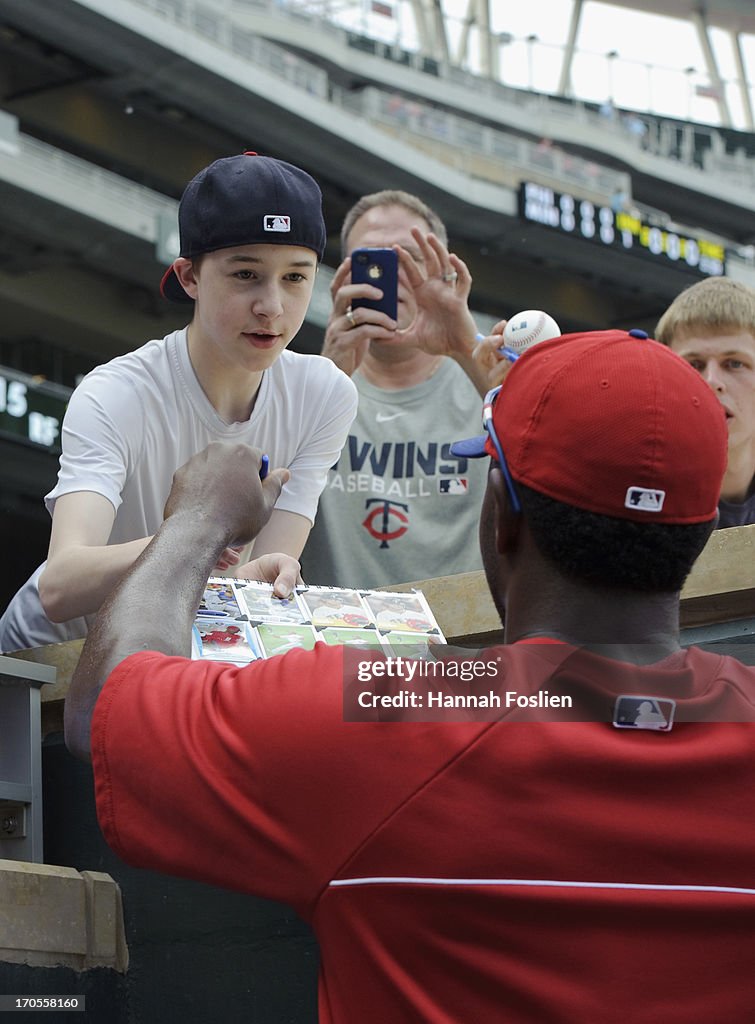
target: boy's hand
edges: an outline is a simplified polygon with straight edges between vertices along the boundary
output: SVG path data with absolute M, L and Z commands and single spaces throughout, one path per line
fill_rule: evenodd
M 371 341 L 389 340 L 396 335 L 396 322 L 382 312 L 366 307 L 359 307 L 352 310 L 352 302 L 357 298 L 379 299 L 382 294 L 380 289 L 367 284 L 350 284 L 351 258 L 347 257 L 339 266 L 330 285 L 333 306 L 327 327 L 321 354 L 329 358 L 344 372 L 351 376 L 362 362 Z
M 172 487 L 165 506 L 164 518 L 179 515 L 208 523 L 208 535 L 219 532 L 225 539 L 226 546 L 243 545 L 254 539 L 269 519 L 282 488 L 290 475 L 287 469 L 272 469 L 264 481 L 260 481 L 261 452 L 257 449 L 241 443 L 213 442 L 194 456 L 174 474 Z
M 274 584 L 273 590 L 276 597 L 287 598 L 291 594 L 297 584 L 302 582 L 300 563 L 292 556 L 279 552 L 274 552 L 263 555 L 246 563 L 235 571 L 234 575 L 241 579 L 257 580 Z

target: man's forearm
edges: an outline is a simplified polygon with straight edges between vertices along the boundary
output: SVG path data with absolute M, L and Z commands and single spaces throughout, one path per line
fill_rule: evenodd
M 98 695 L 112 670 L 125 658 L 138 651 L 153 650 L 172 655 L 189 656 L 191 627 L 207 579 L 220 553 L 231 538 L 211 522 L 178 513 L 165 521 L 153 540 L 126 574 L 117 590 L 105 601 L 87 639 L 70 685 L 65 711 L 66 742 L 76 755 L 88 760 L 90 752 L 89 735 L 91 713 Z

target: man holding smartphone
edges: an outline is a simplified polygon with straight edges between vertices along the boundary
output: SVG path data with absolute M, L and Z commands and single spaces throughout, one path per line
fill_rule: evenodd
M 332 282 L 333 307 L 321 352 L 354 379 L 359 395 L 359 409 L 339 461 L 330 471 L 311 537 L 302 557 L 304 579 L 319 584 L 372 587 L 481 569 L 477 543 L 477 523 L 485 482 L 484 468 L 450 453 L 450 444 L 477 420 L 480 395 L 487 391 L 485 373 L 472 357 L 477 329 L 467 306 L 472 279 L 464 262 L 448 250 L 446 230 L 438 215 L 416 196 L 401 191 L 387 190 L 362 197 L 347 214 L 341 232 L 343 260 Z M 391 280 L 391 256 L 396 252 L 396 286 Z M 389 305 L 393 290 L 398 297 L 395 310 Z

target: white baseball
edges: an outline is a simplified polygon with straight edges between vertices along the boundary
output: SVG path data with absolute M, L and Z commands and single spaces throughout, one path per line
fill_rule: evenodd
M 526 310 L 516 314 L 508 320 L 503 333 L 504 343 L 515 352 L 521 353 L 539 342 L 560 336 L 562 332 L 555 320 L 545 312 L 538 310 Z

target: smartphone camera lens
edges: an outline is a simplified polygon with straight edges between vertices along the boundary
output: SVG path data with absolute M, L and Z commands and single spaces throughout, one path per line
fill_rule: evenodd
M 364 253 L 359 253 L 357 256 L 357 262 L 362 265 L 366 265 L 369 259 L 368 254 Z

